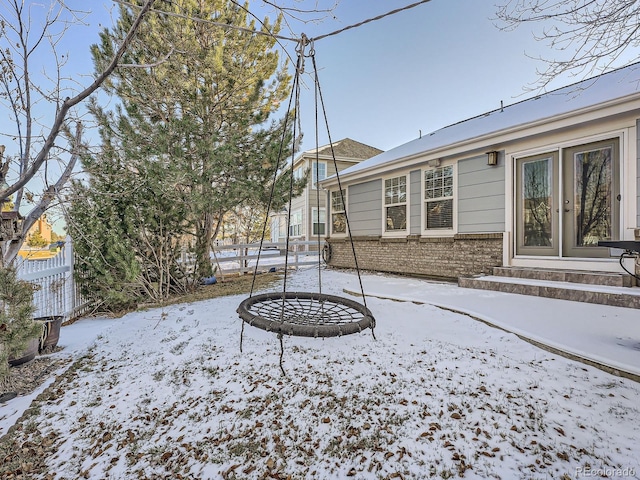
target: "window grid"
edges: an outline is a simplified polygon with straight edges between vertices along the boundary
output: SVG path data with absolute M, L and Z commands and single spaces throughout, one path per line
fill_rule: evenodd
M 402 176 L 385 180 L 385 205 L 406 203 L 406 176 Z
M 385 219 L 386 217 L 385 228 L 385 232 L 402 231 L 407 230 L 407 176 L 401 176 L 385 179 L 385 189 L 384 193 L 385 201 Z
M 326 178 L 326 163 L 322 162 L 315 162 L 315 160 L 312 164 L 312 181 L 315 186 L 317 182 L 317 176 L 319 176 L 320 182 Z M 317 166 L 317 171 L 316 169 Z
M 342 190 L 342 194 L 338 191 L 331 192 L 331 203 L 332 213 L 343 212 L 345 211 L 342 199 L 344 195 L 345 198 L 346 196 L 345 190 Z
M 299 180 L 303 178 L 305 173 L 304 170 L 305 170 L 303 166 L 302 166 L 295 169 L 293 174 L 294 180 Z
M 302 225 L 302 212 L 298 210 L 291 214 L 290 227 L 290 236 L 299 236 L 303 234 Z
M 323 208 L 320 209 L 319 214 L 319 219 L 318 216 L 318 208 L 314 208 L 312 211 L 313 235 L 325 235 L 326 214 L 326 210 Z
M 425 220 L 426 229 L 453 229 L 453 198 L 454 194 L 453 177 L 453 166 L 450 165 L 433 169 L 425 170 L 424 177 Z
M 346 190 L 336 191 L 331 192 L 331 225 L 332 233 L 337 234 L 346 233 L 346 221 L 345 206 L 343 200 L 346 196 Z
M 427 200 L 431 199 L 448 198 L 453 197 L 453 166 L 445 166 L 430 170 L 425 170 L 425 199 Z

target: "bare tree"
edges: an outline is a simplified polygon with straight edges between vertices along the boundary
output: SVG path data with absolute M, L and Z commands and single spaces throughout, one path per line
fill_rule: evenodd
M 536 39 L 548 43 L 551 48 L 557 51 L 560 59 L 538 58 L 546 64 L 546 69 L 538 72 L 539 78 L 533 89 L 542 91 L 552 81 L 560 75 L 567 74 L 583 78 L 601 73 L 609 68 L 629 50 L 640 45 L 640 4 L 635 0 L 510 0 L 498 6 L 497 17 L 502 24 L 498 27 L 504 30 L 512 30 L 524 24 L 539 24 L 540 30 L 534 34 Z
M 0 122 L 0 206 L 4 205 L 6 211 L 11 201 L 13 212 L 4 212 L 0 230 L 1 264 L 8 265 L 15 259 L 29 229 L 48 208 L 68 181 L 83 150 L 87 148 L 82 139 L 83 131 L 78 106 L 99 89 L 117 67 L 146 67 L 150 65 L 119 65 L 119 61 L 133 40 L 144 17 L 151 11 L 164 16 L 163 8 L 153 9 L 154 0 L 112 0 L 133 9 L 137 16 L 126 36 L 100 73 L 89 86 L 82 86 L 77 79 L 64 78 L 63 71 L 68 58 L 59 52 L 59 43 L 70 28 L 79 28 L 88 12 L 70 8 L 64 0 L 48 0 L 49 5 L 23 0 L 3 0 L 0 9 L 0 102 L 3 117 L 8 118 L 12 127 Z M 286 7 L 268 0 L 263 0 L 263 6 L 283 14 L 285 21 L 320 21 L 319 15 L 330 16 L 337 0 L 299 0 L 296 7 Z M 31 208 L 21 223 L 18 214 L 29 203 Z M 53 66 L 42 71 L 44 57 Z M 319 8 L 319 2 L 331 5 L 328 9 Z
M 0 11 L 0 99 L 4 117 L 8 117 L 14 127 L 0 126 L 0 161 L 0 204 L 7 203 L 15 195 L 13 210 L 18 213 L 25 197 L 34 205 L 21 223 L 16 225 L 17 231 L 11 236 L 3 235 L 0 241 L 2 252 L 1 264 L 8 265 L 15 259 L 29 229 L 49 206 L 70 177 L 83 147 L 82 130 L 76 107 L 100 88 L 103 83 L 118 66 L 118 62 L 135 36 L 140 24 L 151 8 L 155 0 L 145 0 L 138 12 L 136 20 L 102 72 L 96 76 L 90 85 L 69 90 L 68 81 L 63 76 L 63 68 L 68 58 L 58 52 L 57 46 L 70 27 L 79 25 L 86 12 L 70 9 L 63 0 L 51 0 L 48 10 L 41 15 L 44 5 L 24 0 L 5 0 Z M 44 57 L 54 65 L 45 72 L 37 72 L 42 67 Z

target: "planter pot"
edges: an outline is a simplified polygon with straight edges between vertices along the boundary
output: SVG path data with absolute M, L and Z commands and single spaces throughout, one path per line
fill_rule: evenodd
M 63 316 L 50 316 L 46 317 L 38 317 L 33 319 L 44 324 L 43 340 L 40 345 L 40 351 L 47 349 L 52 349 L 56 347 L 59 339 L 61 326 L 63 320 Z
M 38 349 L 40 341 L 39 337 L 38 338 L 31 339 L 28 345 L 24 351 L 16 358 L 9 358 L 8 362 L 10 366 L 17 366 L 28 362 L 34 359 L 38 353 Z

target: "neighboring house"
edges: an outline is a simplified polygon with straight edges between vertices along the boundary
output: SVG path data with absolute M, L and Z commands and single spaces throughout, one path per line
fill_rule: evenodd
M 342 205 L 335 177 L 320 183 L 327 190 L 332 209 L 328 212 L 331 228 L 327 233 L 331 247 L 331 266 L 353 267 L 353 261 L 344 222 L 346 212 L 360 268 L 451 279 L 490 271 L 495 266 L 540 267 L 622 273 L 617 257 L 611 257 L 608 248 L 598 246 L 598 240 L 640 240 L 640 64 L 635 64 L 576 84 L 501 108 L 441 129 L 357 164 L 341 172 L 340 176 L 346 200 L 346 208 Z M 626 268 L 634 269 L 633 259 L 627 259 Z
M 319 199 L 316 184 L 316 176 L 321 181 L 330 176 L 335 175 L 334 155 L 339 172 L 364 160 L 380 154 L 382 150 L 345 138 L 332 144 L 319 147 L 304 152 L 295 159 L 293 164 L 294 178 L 298 179 L 303 178 L 309 171 L 308 182 L 301 195 L 292 199 L 289 229 L 291 239 L 298 240 L 313 240 L 319 237 L 323 240 L 327 235 L 326 192 L 320 191 Z M 285 241 L 287 234 L 287 211 L 272 213 L 271 222 L 271 242 L 277 242 Z
M 28 231 L 25 238 L 25 243 L 27 243 L 30 237 L 38 231 L 42 237 L 47 243 L 51 243 L 52 239 L 52 227 L 47 218 L 46 214 L 44 214 L 39 218 L 38 218 Z

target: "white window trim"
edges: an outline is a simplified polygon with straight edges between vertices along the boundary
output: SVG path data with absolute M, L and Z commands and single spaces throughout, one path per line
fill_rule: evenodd
M 457 162 L 446 162 L 438 167 L 425 167 L 420 170 L 420 180 L 421 184 L 420 188 L 421 216 L 421 236 L 428 237 L 449 237 L 455 235 L 457 232 L 458 218 L 458 202 L 459 200 Z M 426 212 L 425 185 L 425 171 L 437 168 L 447 167 L 445 166 L 453 166 L 453 201 L 452 224 L 452 228 L 448 229 L 427 229 Z
M 296 209 L 291 213 L 291 217 L 289 221 L 289 228 L 291 233 L 294 225 L 292 221 L 293 216 L 299 214 L 300 214 L 300 233 L 296 235 L 291 234 L 290 237 L 293 238 L 299 238 L 303 236 L 305 232 L 304 231 L 304 213 L 302 209 Z M 298 225 L 297 222 L 296 225 Z
M 295 168 L 294 167 L 293 176 L 294 180 L 299 180 L 303 178 L 304 178 L 305 173 L 305 169 L 304 165 L 301 165 Z
M 381 231 L 383 237 L 403 237 L 408 235 L 410 231 L 410 200 L 411 196 L 410 185 L 410 172 L 398 173 L 393 175 L 389 175 L 382 178 L 382 198 L 381 203 L 382 215 Z M 387 205 L 385 202 L 385 195 L 386 191 L 385 184 L 387 180 L 400 177 L 405 177 L 406 187 L 406 199 L 404 203 L 391 204 Z M 392 206 L 399 206 L 404 204 L 406 209 L 406 229 L 387 231 L 386 212 L 386 208 Z
M 615 138 L 619 138 L 619 186 L 623 201 L 621 206 L 619 230 L 621 239 L 630 239 L 636 222 L 636 202 L 625 201 L 635 189 L 636 175 L 636 150 L 635 127 L 629 128 L 618 128 L 608 131 L 572 137 L 565 140 L 507 152 L 505 156 L 508 160 L 505 174 L 506 182 L 505 189 L 506 193 L 505 198 L 511 198 L 511 202 L 507 202 L 505 210 L 505 228 L 509 235 L 508 248 L 504 248 L 503 265 L 526 266 L 533 265 L 556 269 L 558 265 L 566 264 L 567 268 L 586 269 L 593 268 L 593 263 L 615 263 L 617 259 L 603 259 L 593 258 L 586 260 L 581 258 L 563 257 L 551 257 L 516 255 L 516 225 L 517 225 L 515 204 L 516 200 L 516 161 L 520 158 L 543 154 L 556 152 L 561 160 L 564 151 L 581 145 L 585 145 Z M 561 171 L 558 181 L 562 190 L 563 183 Z
M 320 207 L 319 210 L 321 213 L 324 212 L 325 219 L 324 222 L 321 222 L 317 212 L 318 212 L 318 207 L 312 207 L 311 224 L 311 230 L 310 237 L 317 237 L 318 234 L 314 232 L 315 223 L 324 223 L 324 233 L 319 235 L 327 236 L 327 209 L 324 207 Z M 318 218 L 318 222 L 314 222 L 314 218 Z
M 315 165 L 313 165 L 317 162 L 313 159 L 310 163 L 311 173 L 311 184 L 313 188 L 316 188 L 316 182 L 314 180 L 316 173 Z M 324 165 L 324 170 L 325 176 L 320 181 L 324 180 L 328 177 L 327 166 L 327 162 L 325 161 L 318 161 L 317 163 L 320 165 Z
M 339 232 L 337 233 L 333 231 L 333 219 L 332 219 L 334 212 L 333 207 L 332 196 L 334 192 L 337 193 L 341 190 L 331 190 L 329 196 L 329 203 L 327 220 L 328 236 L 338 238 L 347 237 L 349 231 L 348 224 L 345 229 L 345 232 Z M 344 211 L 345 215 L 348 215 L 348 204 L 349 198 L 348 187 L 343 187 L 344 193 Z

